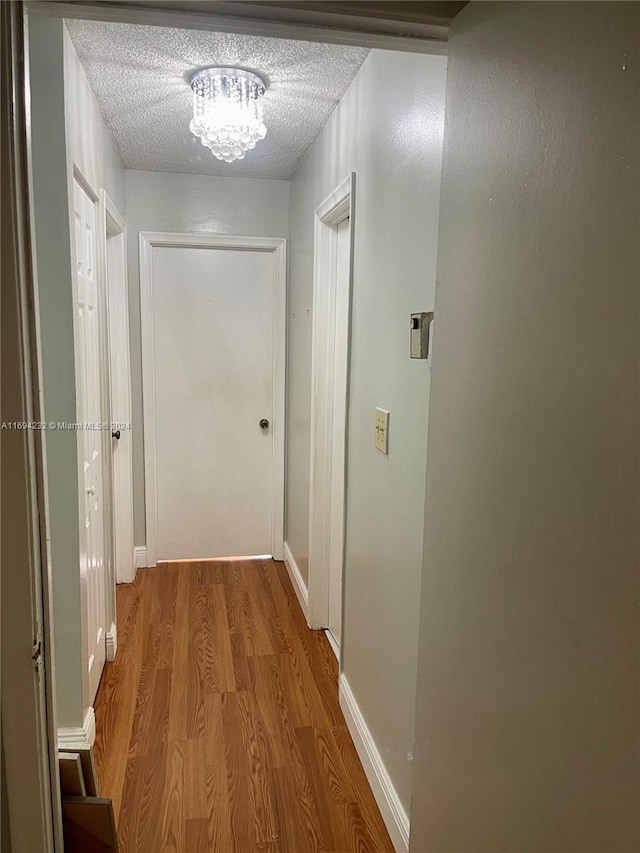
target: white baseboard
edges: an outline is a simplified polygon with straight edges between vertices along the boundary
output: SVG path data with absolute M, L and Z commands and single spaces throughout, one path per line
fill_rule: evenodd
M 117 584 L 128 584 L 134 582 L 135 580 L 137 569 L 135 551 L 134 553 L 130 567 L 126 572 L 122 570 L 122 567 L 118 566 L 117 579 Z
M 394 846 L 396 853 L 408 853 L 409 837 L 409 818 L 400 801 L 377 748 L 345 676 L 341 673 L 339 681 L 339 702 L 349 730 L 374 796 Z
M 147 568 L 147 551 L 146 546 L 135 546 L 134 552 L 135 556 L 135 568 Z
M 124 568 L 122 564 L 118 564 L 117 577 L 117 583 L 119 584 L 123 583 L 127 584 L 135 581 L 136 573 L 138 566 L 138 560 L 142 560 L 146 562 L 146 554 L 142 554 L 138 557 L 138 548 L 134 546 L 131 556 L 131 562 Z M 143 552 L 145 550 L 143 545 L 142 550 Z
M 79 727 L 59 727 L 57 733 L 58 749 L 68 751 L 89 749 L 94 745 L 96 734 L 94 708 L 90 705 L 85 712 L 83 725 Z
M 110 662 L 115 660 L 117 649 L 117 627 L 115 623 L 112 622 L 110 630 L 106 633 L 106 660 Z
M 284 555 L 284 560 L 287 571 L 295 592 L 306 620 L 308 617 L 308 591 L 298 567 L 287 542 L 285 542 L 283 547 Z

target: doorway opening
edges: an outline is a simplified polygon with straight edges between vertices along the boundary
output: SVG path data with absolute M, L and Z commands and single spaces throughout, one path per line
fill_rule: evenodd
M 361 80 L 376 90 L 380 79 L 390 79 L 404 93 L 407 78 L 417 90 L 432 68 L 386 50 L 374 51 L 358 83 L 351 86 L 370 52 L 362 47 L 332 47 L 330 81 L 311 71 L 297 98 L 308 98 L 312 115 L 328 103 L 308 160 L 299 137 L 306 126 L 282 115 L 246 162 L 217 164 L 188 136 L 188 123 L 167 108 L 178 88 L 166 89 L 166 62 L 141 75 L 138 61 L 154 37 L 164 58 L 168 39 L 193 40 L 203 51 L 222 34 L 133 26 L 74 21 L 64 24 L 65 53 L 78 61 L 67 103 L 104 99 L 106 121 L 89 127 L 90 142 L 107 148 L 112 128 L 122 157 L 120 187 L 107 168 L 90 175 L 91 186 L 104 191 L 105 271 L 110 320 L 111 430 L 104 462 L 112 463 L 114 544 L 122 651 L 107 671 L 95 710 L 103 758 L 115 743 L 135 745 L 132 754 L 122 749 L 116 760 L 128 787 L 121 802 L 136 803 L 133 790 L 151 766 L 153 738 L 141 735 L 145 719 L 171 720 L 171 750 L 162 756 L 162 774 L 180 761 L 181 743 L 238 714 L 238 720 L 276 712 L 277 692 L 265 711 L 243 705 L 247 696 L 202 703 L 200 694 L 252 694 L 258 705 L 268 684 L 283 687 L 287 714 L 301 731 L 297 746 L 315 765 L 318 743 L 304 740 L 328 694 L 341 697 L 321 724 L 350 731 L 368 779 L 382 779 L 383 757 L 377 753 L 352 693 L 345 711 L 346 684 L 340 661 L 350 660 L 343 629 L 352 270 L 355 224 L 355 171 L 362 188 L 361 223 L 368 222 L 366 203 L 382 189 L 372 174 L 373 158 L 363 155 L 355 119 L 372 101 L 361 93 Z M 306 624 L 293 617 L 286 569 L 270 564 L 288 551 L 296 554 L 308 600 L 307 623 L 318 630 L 311 646 Z M 377 221 L 359 244 L 358 264 L 376 240 L 390 254 L 409 242 L 405 215 L 383 234 Z M 287 531 L 293 550 L 284 544 L 285 414 L 291 439 L 295 483 L 289 482 L 288 513 L 297 500 L 301 510 Z M 172 162 L 151 162 L 166 150 L 159 142 L 170 111 L 174 144 L 188 143 Z M 394 354 L 391 373 L 402 379 L 396 410 L 417 421 L 405 395 L 407 366 Z M 285 298 L 285 243 L 296 218 L 296 242 L 290 290 Z M 71 163 L 81 160 L 84 129 L 67 116 Z M 277 177 L 271 172 L 289 152 L 280 135 L 292 127 L 299 153 Z M 124 109 L 119 74 L 130 74 L 141 108 Z M 284 410 L 285 339 L 296 347 L 286 366 L 295 407 Z M 389 806 L 389 824 L 403 840 L 407 834 L 405 811 Z M 392 783 L 372 788 L 380 809 L 396 800 Z M 413 190 L 402 157 L 402 188 L 391 187 L 395 206 Z M 405 115 L 385 88 L 385 114 L 394 125 Z M 102 62 L 115 33 L 124 67 Z M 123 720 L 112 719 L 120 688 L 127 690 Z M 326 663 L 330 677 L 321 696 L 312 685 Z M 126 294 L 121 286 L 126 265 L 131 285 L 127 339 Z M 197 756 L 191 753 L 177 775 L 189 781 Z M 189 831 L 205 832 L 205 814 L 192 815 Z M 147 137 L 135 123 L 152 115 L 155 133 Z M 141 165 L 125 146 L 143 139 Z M 143 810 L 122 818 L 129 828 L 144 818 Z M 308 47 L 297 47 L 303 69 L 310 68 Z M 398 754 L 400 738 L 401 725 L 391 735 Z M 130 422 L 135 429 L 126 435 L 117 425 Z M 400 783 L 407 789 L 406 770 L 399 766 Z M 202 720 L 201 709 L 209 703 L 212 716 Z M 273 55 L 272 45 L 261 45 L 264 57 Z M 317 206 L 335 181 L 346 178 Z M 150 85 L 165 87 L 154 100 Z M 281 47 L 287 62 L 293 43 Z M 115 655 L 116 621 L 110 627 Z M 398 312 L 410 309 L 405 295 Z M 241 483 L 250 470 L 254 484 Z M 359 697 L 367 713 L 370 697 Z M 304 170 L 319 165 L 311 179 Z M 171 793 L 163 787 L 158 803 Z

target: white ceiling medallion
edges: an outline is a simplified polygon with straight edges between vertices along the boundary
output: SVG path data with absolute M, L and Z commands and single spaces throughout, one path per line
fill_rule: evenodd
M 193 73 L 189 81 L 193 91 L 193 118 L 190 124 L 191 133 L 200 138 L 202 144 L 210 149 L 215 157 L 228 163 L 244 158 L 247 151 L 253 149 L 258 141 L 264 139 L 267 130 L 263 120 L 263 98 L 266 88 L 265 82 L 257 75 L 239 68 L 208 67 Z

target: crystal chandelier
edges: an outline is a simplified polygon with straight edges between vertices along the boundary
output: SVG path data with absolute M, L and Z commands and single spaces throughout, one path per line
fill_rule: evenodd
M 257 75 L 242 69 L 211 67 L 196 71 L 191 77 L 190 82 L 193 92 L 193 118 L 190 124 L 191 133 L 200 138 L 202 144 L 210 149 L 215 157 L 228 163 L 244 158 L 246 152 L 255 147 L 256 143 L 265 137 L 266 129 L 263 119 L 263 98 L 266 87 L 264 81 Z

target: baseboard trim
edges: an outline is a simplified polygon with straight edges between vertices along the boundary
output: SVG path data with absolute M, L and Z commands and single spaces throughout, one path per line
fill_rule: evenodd
M 294 558 L 287 542 L 285 542 L 283 548 L 285 565 L 290 579 L 306 620 L 308 619 L 308 591 L 296 562 Z
M 94 745 L 96 734 L 94 708 L 90 705 L 85 712 L 83 725 L 79 727 L 58 727 L 57 734 L 58 748 L 65 751 L 82 750 L 90 749 Z
M 147 568 L 147 551 L 146 546 L 135 546 L 134 552 L 135 558 L 135 562 L 134 564 L 136 569 L 141 568 Z
M 115 660 L 117 649 L 117 627 L 115 623 L 112 623 L 110 629 L 106 635 L 106 661 L 111 662 Z
M 400 801 L 377 748 L 345 676 L 341 674 L 339 680 L 339 701 L 348 728 L 361 761 L 366 775 L 395 849 L 397 853 L 408 853 L 409 841 L 409 818 Z

